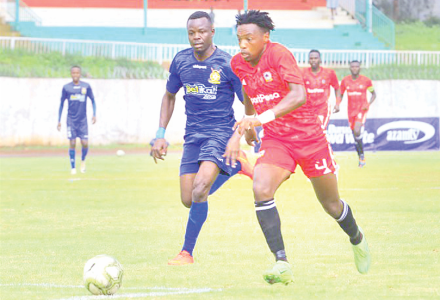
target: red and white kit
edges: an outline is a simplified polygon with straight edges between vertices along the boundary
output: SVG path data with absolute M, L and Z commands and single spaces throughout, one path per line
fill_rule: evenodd
M 302 70 L 303 74 L 304 82 L 307 94 L 307 100 L 313 107 L 315 111 L 322 123 L 322 129 L 326 129 L 330 118 L 331 112 L 331 106 L 328 100 L 330 96 L 330 86 L 332 86 L 335 90 L 339 89 L 339 83 L 336 75 L 334 70 L 326 68 L 320 67 L 320 71 L 314 75 L 311 68 L 306 68 Z
M 330 146 L 321 127 L 321 122 L 314 111 L 312 105 L 308 102 L 294 111 L 263 125 L 264 133 L 260 152 L 262 156 L 258 159 L 256 164 L 262 163 L 275 165 L 294 172 L 298 163 L 307 177 L 316 177 L 336 171 L 336 166 Z M 288 83 L 304 85 L 303 77 L 294 57 L 290 51 L 281 44 L 269 42 L 257 66 L 253 67 L 238 54 L 233 57 L 231 61 L 232 70 L 241 80 L 244 90 L 251 100 L 258 115 L 277 105 L 289 92 Z
M 341 96 L 347 91 L 348 105 L 348 119 L 351 129 L 353 130 L 356 122 L 360 122 L 364 124 L 367 116 L 369 105 L 367 98 L 367 90 L 371 91 L 375 90 L 373 88 L 372 81 L 368 77 L 361 75 L 355 80 L 353 80 L 351 75 L 345 77 L 341 82 Z M 365 110 L 362 108 L 368 108 Z

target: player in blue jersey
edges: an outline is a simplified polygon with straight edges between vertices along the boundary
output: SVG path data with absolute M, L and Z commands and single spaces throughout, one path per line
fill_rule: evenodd
M 70 141 L 69 154 L 71 165 L 71 173 L 72 175 L 76 174 L 75 163 L 75 156 L 76 138 L 80 138 L 82 146 L 81 172 L 85 173 L 86 168 L 85 161 L 88 150 L 88 128 L 86 106 L 87 108 L 87 98 L 90 98 L 93 106 L 93 111 L 92 124 L 96 124 L 96 106 L 94 97 L 90 84 L 80 81 L 81 69 L 79 66 L 73 66 L 70 71 L 71 71 L 72 82 L 69 83 L 63 86 L 60 106 L 59 111 L 58 125 L 57 128 L 59 132 L 61 129 L 61 117 L 65 100 L 67 99 L 68 103 L 67 128 L 67 137 Z
M 247 168 L 252 170 L 248 161 L 243 156 L 234 168 L 225 164 L 223 156 L 228 141 L 233 133 L 232 129 L 235 121 L 232 105 L 236 94 L 241 101 L 243 101 L 241 82 L 232 71 L 230 65 L 231 56 L 214 45 L 212 40 L 215 32 L 209 15 L 205 12 L 197 11 L 190 16 L 187 22 L 188 37 L 191 47 L 178 53 L 175 57 L 170 67 L 170 72 L 162 102 L 159 127 L 151 154 L 155 160 L 162 159 L 166 155 L 167 145 L 165 138 L 165 130 L 173 113 L 176 95 L 180 88 L 184 88 L 185 107 L 187 118 L 180 172 L 181 199 L 183 204 L 190 208 L 184 243 L 182 250 L 176 257 L 167 263 L 171 265 L 179 265 L 194 263 L 192 254 L 197 238 L 208 213 L 208 196 L 231 176 Z M 248 173 L 249 178 L 253 175 Z

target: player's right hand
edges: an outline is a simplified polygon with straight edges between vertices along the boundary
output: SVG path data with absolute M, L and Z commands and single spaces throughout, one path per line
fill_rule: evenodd
M 57 126 L 57 130 L 60 131 L 61 129 L 61 123 L 59 122 Z
M 251 128 L 251 129 L 245 131 L 245 139 L 248 145 L 254 147 L 257 142 L 258 144 L 258 139 L 257 134 L 255 128 Z
M 337 104 L 334 106 L 333 113 L 336 113 L 340 111 L 340 108 L 338 104 Z
M 166 156 L 167 152 L 168 143 L 167 142 L 165 139 L 155 139 L 154 143 L 151 149 L 150 156 L 152 156 L 156 164 L 157 164 L 157 159 L 164 160 L 164 156 Z

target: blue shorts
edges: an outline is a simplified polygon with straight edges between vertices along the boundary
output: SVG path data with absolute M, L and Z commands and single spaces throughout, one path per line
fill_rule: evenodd
M 88 138 L 88 126 L 87 122 L 81 122 L 77 123 L 71 122 L 67 122 L 67 137 L 69 140 L 79 138 L 82 140 L 87 140 Z
M 180 175 L 191 174 L 198 173 L 201 161 L 210 161 L 215 163 L 220 169 L 220 173 L 230 175 L 232 171 L 231 166 L 227 166 L 225 158 L 222 156 L 224 153 L 230 136 L 223 136 L 201 133 L 192 133 L 185 135 L 185 142 L 183 146 L 183 154 L 180 167 Z

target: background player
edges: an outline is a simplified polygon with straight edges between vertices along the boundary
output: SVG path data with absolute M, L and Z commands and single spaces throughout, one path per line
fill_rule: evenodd
M 330 85 L 334 88 L 336 99 L 339 104 L 341 101 L 341 95 L 339 87 L 339 83 L 336 74 L 332 69 L 321 67 L 321 55 L 319 51 L 314 49 L 309 52 L 309 63 L 311 67 L 302 69 L 307 96 L 307 100 L 314 109 L 319 118 L 322 123 L 322 129 L 326 132 L 331 113 L 331 105 L 328 100 L 330 95 Z
M 218 188 L 231 175 L 238 173 L 246 164 L 250 169 L 248 161 L 243 158 L 236 168 L 232 168 L 226 164 L 222 156 L 226 148 L 227 142 L 233 133 L 232 128 L 235 122 L 233 107 L 234 93 L 242 100 L 241 83 L 230 67 L 230 55 L 216 47 L 212 41 L 215 31 L 208 13 L 199 11 L 192 14 L 187 21 L 188 36 L 191 47 L 178 53 L 175 57 L 170 67 L 170 74 L 162 101 L 159 128 L 152 150 L 153 159 L 163 159 L 167 149 L 167 144 L 164 138 L 166 128 L 172 116 L 177 93 L 182 86 L 185 92 L 184 98 L 186 103 L 185 107 L 187 118 L 184 140 L 184 149 L 180 169 L 181 200 L 184 205 L 190 208 L 184 244 L 181 252 L 173 259 L 168 262 L 172 265 L 180 265 L 194 263 L 192 253 L 199 233 L 207 217 L 208 209 L 208 194 L 219 174 L 224 174 L 214 188 Z
M 341 91 L 342 97 L 346 90 L 347 92 L 348 106 L 348 118 L 349 124 L 354 136 L 355 142 L 355 147 L 359 157 L 359 167 L 362 167 L 366 164 L 363 147 L 363 130 L 369 108 L 376 98 L 376 94 L 371 80 L 367 77 L 360 74 L 360 61 L 355 60 L 350 63 L 351 76 L 345 76 L 341 82 Z M 337 101 L 334 110 L 335 113 L 339 112 L 342 98 L 339 98 L 339 102 Z M 367 99 L 367 90 L 372 94 L 369 103 Z
M 258 117 L 247 117 L 236 123 L 238 129 L 229 142 L 225 154 L 227 163 L 234 164 L 240 146 L 239 141 L 241 135 L 246 133 L 246 140 L 250 142 L 256 139 L 254 127 L 262 125 L 265 133 L 262 139 L 262 156 L 257 160 L 254 170 L 253 188 L 257 218 L 270 249 L 276 260 L 275 265 L 264 273 L 263 278 L 271 284 L 280 282 L 286 284 L 293 282 L 293 273 L 287 259 L 281 231 L 281 223 L 274 199 L 275 193 L 280 186 L 295 170 L 296 166 L 300 165 L 304 173 L 311 181 L 318 199 L 326 212 L 334 218 L 350 238 L 354 253 L 356 266 L 359 272 L 367 273 L 370 263 L 370 255 L 364 235 L 356 223 L 349 205 L 340 198 L 335 174 L 336 168 L 331 149 L 310 104 L 306 104 L 306 95 L 302 75 L 291 52 L 282 45 L 269 42 L 270 32 L 274 27 L 272 20 L 266 12 L 251 10 L 237 17 L 237 34 L 241 53 L 234 56 L 231 61 L 231 67 L 243 84 L 246 115 L 258 113 Z
M 69 154 L 71 165 L 71 173 L 72 175 L 76 174 L 75 163 L 75 157 L 76 137 L 80 138 L 82 146 L 81 167 L 81 172 L 85 174 L 86 168 L 85 161 L 88 151 L 88 135 L 87 110 L 87 96 L 91 100 L 93 108 L 92 124 L 96 124 L 96 105 L 92 89 L 88 83 L 80 81 L 81 73 L 81 68 L 78 66 L 73 66 L 70 71 L 71 71 L 72 82 L 63 86 L 59 111 L 58 125 L 57 128 L 59 132 L 61 129 L 61 117 L 65 100 L 68 99 L 67 130 L 67 136 L 70 141 Z

